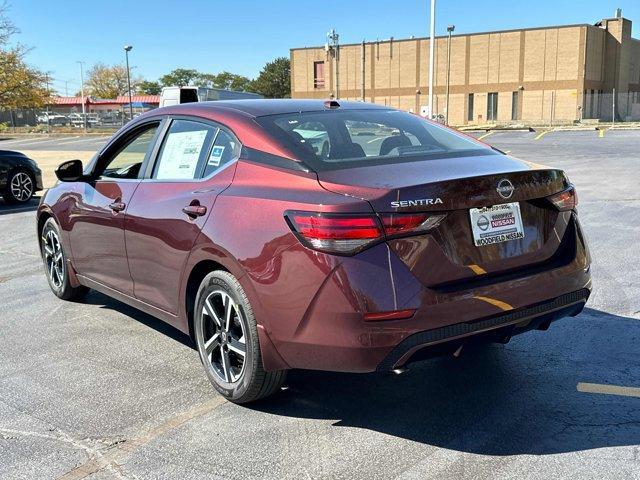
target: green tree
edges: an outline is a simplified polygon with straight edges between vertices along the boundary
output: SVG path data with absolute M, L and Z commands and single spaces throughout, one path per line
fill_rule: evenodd
M 141 80 L 136 86 L 136 90 L 139 94 L 150 95 L 160 95 L 162 87 L 158 81 L 153 81 Z
M 194 85 L 194 81 L 198 79 L 201 74 L 197 70 L 193 69 L 188 69 L 178 68 L 167 74 L 160 77 L 159 81 L 162 86 L 183 86 Z
M 85 83 L 85 95 L 89 95 L 98 98 L 115 98 L 120 95 L 124 95 L 128 94 L 127 72 L 125 65 L 117 65 L 109 66 L 102 63 L 97 63 L 88 71 Z M 136 86 L 139 80 L 132 77 L 131 82 L 132 91 L 136 91 Z
M 235 74 L 225 71 L 215 74 L 204 74 L 202 79 L 210 79 L 211 87 L 239 91 L 245 91 L 251 86 L 251 80 L 243 75 Z
M 258 76 L 251 84 L 251 90 L 268 98 L 289 98 L 291 93 L 290 78 L 290 60 L 285 57 L 279 57 L 265 65 Z
M 38 107 L 44 105 L 49 99 L 52 93 L 47 84 L 47 75 L 39 70 L 30 66 L 23 60 L 28 50 L 20 45 L 12 47 L 7 46 L 10 37 L 18 31 L 6 14 L 8 8 L 6 3 L 0 3 L 0 106 L 7 108 L 13 108 Z

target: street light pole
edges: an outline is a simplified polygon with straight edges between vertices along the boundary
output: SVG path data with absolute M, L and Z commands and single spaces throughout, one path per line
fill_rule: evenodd
M 83 72 L 83 66 L 84 62 L 82 61 L 78 61 L 75 63 L 78 63 L 80 67 L 81 87 L 81 94 L 82 110 L 82 114 L 84 131 L 86 134 L 87 128 L 86 116 L 85 105 L 84 85 Z
M 339 100 L 339 34 L 333 29 L 326 35 L 329 41 L 328 45 L 332 53 L 334 61 L 334 94 L 335 100 Z
M 451 39 L 452 33 L 455 29 L 455 25 L 449 25 L 447 28 L 448 35 L 447 54 L 447 67 L 446 90 L 446 103 L 445 124 L 449 126 L 449 96 L 450 82 L 451 48 Z
M 126 45 L 124 48 L 126 60 L 127 82 L 128 86 L 129 106 L 130 120 L 133 119 L 132 101 L 132 97 L 130 77 L 130 71 L 129 66 L 128 53 L 134 48 L 130 45 Z
M 365 100 L 365 41 L 363 38 L 361 46 L 361 99 L 363 103 Z
M 429 65 L 429 86 L 428 90 L 429 100 L 428 111 L 429 118 L 433 118 L 433 92 L 434 70 L 434 60 L 435 38 L 435 0 L 431 0 L 430 28 L 430 42 Z

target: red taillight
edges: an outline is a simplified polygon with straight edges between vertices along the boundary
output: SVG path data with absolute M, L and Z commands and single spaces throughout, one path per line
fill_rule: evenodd
M 436 226 L 444 217 L 444 215 L 434 215 L 427 213 L 412 213 L 408 214 L 380 214 L 381 221 L 386 235 L 389 236 L 401 235 L 426 231 Z
M 352 254 L 371 244 L 378 242 L 392 236 L 405 235 L 423 232 L 436 225 L 445 215 L 430 215 L 425 213 L 413 214 L 326 214 L 315 212 L 292 211 L 284 213 L 290 226 L 302 243 L 311 248 L 331 253 L 346 254 Z
M 575 189 L 572 185 L 571 187 L 563 191 L 548 197 L 549 200 L 558 210 L 563 211 L 571 210 L 576 208 L 578 204 L 578 199 L 577 194 Z
M 376 216 L 372 214 L 351 214 L 347 215 L 337 214 L 324 214 L 313 212 L 288 212 L 284 214 L 288 220 L 291 227 L 303 244 L 311 248 L 332 253 L 347 254 L 354 253 L 369 244 L 378 241 L 384 237 L 381 225 Z
M 382 234 L 379 224 L 374 216 L 321 216 L 317 214 L 309 213 L 294 213 L 290 217 L 295 223 L 298 233 L 306 237 L 321 239 L 368 239 L 377 238 Z

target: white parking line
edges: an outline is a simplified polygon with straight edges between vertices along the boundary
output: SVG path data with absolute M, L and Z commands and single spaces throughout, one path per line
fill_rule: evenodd
M 66 140 L 70 140 L 78 137 L 59 137 L 57 138 L 50 138 L 44 141 L 38 143 L 38 145 L 40 145 L 46 143 L 55 143 Z
M 49 136 L 45 138 L 26 138 L 22 139 L 4 140 L 0 141 L 0 146 L 2 145 L 18 143 L 33 143 L 45 141 L 49 140 Z
M 579 382 L 577 385 L 577 391 L 585 393 L 595 393 L 609 395 L 636 397 L 640 398 L 640 388 L 634 387 L 628 387 L 612 385 L 588 383 Z
M 38 146 L 46 144 L 59 142 L 59 140 L 68 140 L 75 137 L 50 138 L 48 138 L 33 139 L 27 140 L 25 139 L 15 143 L 20 144 L 20 148 L 27 149 L 31 146 Z M 1 146 L 9 142 L 1 141 L 0 146 Z
M 72 144 L 82 143 L 89 142 L 102 142 L 106 141 L 109 137 L 100 137 L 82 138 L 78 140 L 77 139 L 81 137 L 73 137 L 77 140 L 72 140 L 63 142 L 59 142 L 59 145 Z
M 59 139 L 63 141 L 57 143 L 63 144 L 68 142 L 65 142 L 70 140 L 73 141 L 75 139 L 80 138 L 80 136 L 76 136 L 72 137 L 67 137 Z

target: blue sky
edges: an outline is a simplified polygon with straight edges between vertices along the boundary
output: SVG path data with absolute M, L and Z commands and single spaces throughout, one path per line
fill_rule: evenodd
M 254 78 L 265 62 L 279 56 L 289 56 L 289 48 L 324 44 L 327 30 L 337 28 L 341 42 L 349 43 L 393 37 L 427 36 L 429 27 L 429 0 L 324 0 L 313 2 L 307 0 L 233 1 L 209 0 L 156 1 L 145 0 L 10 0 L 9 15 L 22 32 L 14 39 L 34 49 L 27 55 L 30 63 L 52 74 L 55 88 L 63 95 L 67 79 L 70 95 L 80 87 L 77 59 L 85 61 L 88 67 L 97 62 L 112 64 L 124 61 L 122 46 L 129 43 L 134 46 L 130 59 L 134 75 L 153 80 L 176 67 L 191 68 L 213 73 L 225 70 Z M 633 36 L 640 39 L 640 0 L 537 0 L 533 2 L 513 0 L 440 0 L 437 4 L 437 34 L 444 34 L 448 23 L 456 24 L 456 33 L 464 33 L 561 24 L 592 23 L 602 18 L 613 16 L 616 7 L 622 8 L 624 16 L 634 21 Z

